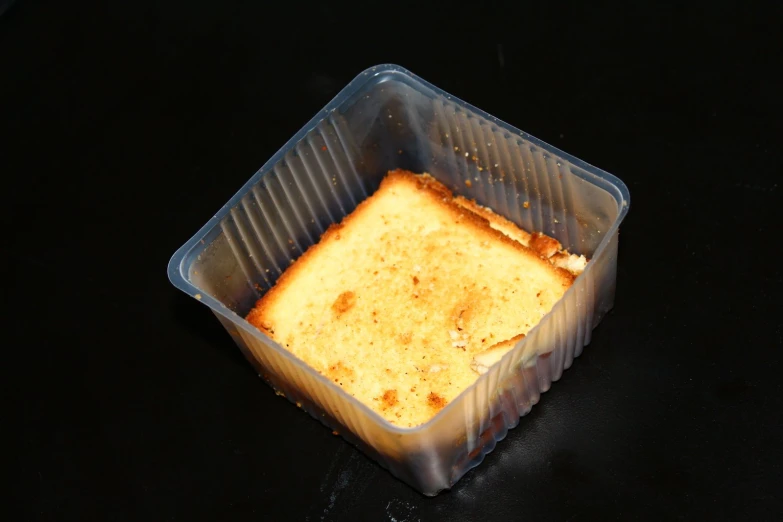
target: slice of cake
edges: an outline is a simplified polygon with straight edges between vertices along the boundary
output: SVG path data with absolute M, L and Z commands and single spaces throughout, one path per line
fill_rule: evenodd
M 515 345 L 552 307 L 568 288 L 587 260 L 564 251 L 554 239 L 520 230 L 517 226 L 472 201 L 456 197 L 433 177 L 397 170 L 389 173 L 376 191 L 338 225 L 331 225 L 320 240 L 291 265 L 248 315 L 246 319 L 289 351 L 395 425 L 412 428 L 429 420 Z

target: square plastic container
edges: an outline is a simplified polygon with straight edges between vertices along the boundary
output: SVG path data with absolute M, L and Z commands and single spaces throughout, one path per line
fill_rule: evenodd
M 209 306 L 265 380 L 277 391 L 340 434 L 409 485 L 428 496 L 450 487 L 482 460 L 571 364 L 590 340 L 591 331 L 612 306 L 615 287 L 619 224 L 628 211 L 629 192 L 619 179 L 562 152 L 453 97 L 398 66 L 382 65 L 363 71 L 281 149 L 236 194 L 208 223 L 173 255 L 168 268 L 170 280 L 178 288 Z M 339 221 L 376 189 L 386 172 L 396 168 L 429 173 L 456 192 L 488 206 L 528 231 L 543 232 L 556 238 L 573 253 L 586 255 L 591 261 L 560 301 L 518 345 L 427 423 L 411 429 L 394 426 L 301 361 L 243 319 L 253 305 L 291 263 L 316 242 L 329 225 Z

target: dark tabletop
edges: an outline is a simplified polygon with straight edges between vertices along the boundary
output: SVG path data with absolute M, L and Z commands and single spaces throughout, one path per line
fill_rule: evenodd
M 12 405 L 2 429 L 14 439 L 3 448 L 13 480 L 10 520 L 478 520 L 781 519 L 783 419 L 783 285 L 783 109 L 781 9 L 759 12 L 736 4 L 670 8 L 651 3 L 603 8 L 590 1 L 573 10 L 557 2 L 485 2 L 462 7 L 318 3 L 167 0 L 122 2 L 18 0 L 0 19 L 0 170 L 3 176 L 5 337 L 4 394 Z M 172 288 L 165 275 L 168 258 L 290 137 L 362 69 L 386 61 L 401 64 L 432 83 L 543 140 L 621 177 L 631 190 L 631 211 L 622 226 L 615 309 L 601 322 L 585 352 L 498 447 L 451 491 L 425 499 L 264 385 L 207 308 Z

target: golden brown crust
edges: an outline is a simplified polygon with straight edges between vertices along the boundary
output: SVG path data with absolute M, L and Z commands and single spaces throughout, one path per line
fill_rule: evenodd
M 490 220 L 464 202 L 433 177 L 397 170 L 387 173 L 378 190 L 338 224 L 329 226 L 318 243 L 312 246 L 282 274 L 276 285 L 260 298 L 246 319 L 302 360 L 393 423 L 411 427 L 428 420 L 478 376 L 471 368 L 474 356 L 480 360 L 513 347 L 524 332 L 532 328 L 575 279 L 569 271 L 555 267 L 537 251 L 491 226 Z M 524 319 L 508 319 L 509 298 L 527 311 Z M 486 273 L 481 273 L 487 250 L 500 256 Z M 532 287 L 517 287 L 523 290 L 513 297 L 514 287 L 525 280 L 546 292 L 541 298 Z M 357 252 L 364 257 L 360 265 L 346 267 L 343 260 Z M 430 236 L 416 236 L 430 218 L 434 219 Z M 375 238 L 369 247 L 358 233 Z M 317 304 L 309 298 L 310 291 L 318 294 Z M 531 238 L 530 234 L 520 231 L 519 237 Z M 507 220 L 509 232 L 517 227 Z M 494 220 L 504 219 L 491 212 Z M 418 319 L 431 313 L 431 319 Z
M 514 223 L 502 216 L 496 213 L 490 209 L 480 205 L 474 200 L 468 199 L 462 196 L 456 196 L 453 201 L 459 205 L 470 210 L 484 218 L 491 224 L 493 223 L 505 233 L 510 235 L 525 246 L 529 246 L 531 234 L 517 227 Z
M 395 407 L 399 404 L 398 393 L 396 389 L 391 389 L 385 391 L 383 395 L 379 398 L 382 403 L 381 408 L 385 410 Z
M 472 224 L 475 228 L 477 233 L 488 236 L 486 239 L 503 242 L 528 255 L 533 259 L 546 263 L 541 253 L 519 241 L 513 239 L 502 232 L 490 226 L 490 220 L 484 215 L 491 215 L 493 219 L 505 224 L 509 229 L 515 229 L 521 232 L 520 236 L 526 233 L 508 220 L 478 205 L 474 201 L 468 200 L 460 196 L 454 197 L 453 193 L 444 185 L 427 174 L 414 174 L 408 171 L 398 169 L 390 172 L 381 184 L 380 191 L 386 183 L 392 184 L 396 182 L 408 183 L 413 182 L 422 190 L 427 190 L 431 192 L 432 196 L 438 198 L 439 203 L 447 206 L 460 218 Z M 565 283 L 571 285 L 575 276 L 566 270 L 558 270 Z M 474 209 L 481 209 L 481 213 L 474 211 Z M 553 241 L 559 245 L 556 240 L 549 238 Z
M 541 255 L 547 258 L 550 258 L 562 248 L 561 244 L 555 239 L 543 234 L 537 233 L 532 233 L 530 240 L 530 246 Z
M 472 223 L 480 234 L 489 235 L 491 239 L 502 241 L 533 257 L 541 259 L 543 254 L 525 245 L 533 236 L 520 229 L 510 221 L 473 201 L 460 196 L 455 197 L 449 189 L 428 174 L 418 175 L 402 169 L 396 169 L 388 173 L 375 193 L 360 203 L 354 211 L 344 218 L 342 222 L 330 225 L 321 237 L 321 241 L 308 248 L 299 259 L 282 274 L 275 286 L 271 289 L 257 302 L 256 306 L 247 319 L 253 325 L 269 333 L 269 325 L 265 326 L 262 319 L 266 314 L 267 304 L 286 288 L 288 280 L 295 277 L 300 270 L 305 269 L 309 259 L 314 256 L 316 252 L 325 241 L 340 239 L 339 231 L 352 220 L 357 219 L 361 214 L 383 190 L 392 187 L 398 183 L 414 183 L 419 189 L 427 192 L 440 203 L 448 206 L 458 216 Z M 525 242 L 513 240 L 505 234 L 491 227 L 490 220 L 494 220 L 511 230 L 516 229 L 518 238 L 527 238 Z M 557 268 L 565 284 L 569 287 L 576 275 L 563 268 Z M 540 234 L 535 234 L 540 238 L 547 238 L 559 245 L 557 241 Z M 545 241 L 539 244 L 549 243 Z
M 353 307 L 356 301 L 356 294 L 351 291 L 346 291 L 341 293 L 335 301 L 332 306 L 333 311 L 337 314 L 341 314 L 346 312 L 352 307 Z
M 584 269 L 587 261 L 583 256 L 575 256 L 562 248 L 562 244 L 552 237 L 539 233 L 530 234 L 509 220 L 486 207 L 480 205 L 474 200 L 470 200 L 462 196 L 458 196 L 453 199 L 456 204 L 468 209 L 486 219 L 493 228 L 512 238 L 530 248 L 557 268 L 569 273 L 572 278 L 579 275 Z M 525 209 L 530 205 L 527 201 Z
M 285 270 L 276 283 L 261 299 L 257 301 L 255 307 L 246 319 L 252 324 L 268 333 L 274 333 L 270 329 L 270 324 L 262 319 L 267 316 L 268 307 L 278 294 L 284 292 L 290 281 L 297 277 L 299 272 L 308 268 L 308 261 L 315 256 L 317 252 L 326 241 L 340 239 L 339 231 L 349 222 L 361 213 L 362 209 L 371 204 L 373 195 L 360 203 L 352 213 L 345 217 L 342 222 L 329 225 L 322 235 L 319 242 L 312 245 L 290 266 Z
M 446 405 L 447 401 L 436 393 L 434 392 L 430 392 L 427 397 L 427 402 L 430 407 L 436 410 L 440 410 Z
M 265 300 L 262 298 L 257 301 L 253 309 L 251 310 L 246 318 L 247 321 L 266 333 L 270 333 L 271 324 L 264 320 L 265 314 Z

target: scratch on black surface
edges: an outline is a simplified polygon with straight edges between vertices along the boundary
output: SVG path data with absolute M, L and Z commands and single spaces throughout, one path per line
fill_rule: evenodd
M 319 489 L 322 493 L 325 489 L 327 484 L 330 480 L 336 465 L 340 460 L 345 449 L 345 445 L 340 445 L 336 452 L 335 452 L 331 462 L 322 482 Z
M 499 43 L 497 45 L 497 53 L 498 61 L 500 68 L 504 68 L 505 62 L 503 50 L 503 45 Z
M 356 450 L 345 445 L 338 452 L 350 451 L 348 457 L 342 462 L 337 452 L 320 488 L 323 500 L 320 506 L 316 505 L 315 515 L 320 516 L 321 521 L 327 520 L 350 513 L 370 485 L 379 468 Z M 347 487 L 350 491 L 350 495 L 341 495 Z M 326 507 L 319 507 L 325 503 Z
M 415 505 L 399 499 L 393 499 L 387 503 L 386 510 L 386 514 L 388 517 L 389 522 L 420 522 L 421 519 L 417 516 Z M 390 507 L 395 508 L 390 510 Z
M 333 490 L 332 491 L 329 496 L 329 504 L 324 510 L 324 514 L 320 520 L 324 520 L 329 511 L 333 509 L 340 492 L 348 485 L 351 479 L 352 475 L 351 471 L 347 469 L 342 469 L 339 474 Z

